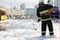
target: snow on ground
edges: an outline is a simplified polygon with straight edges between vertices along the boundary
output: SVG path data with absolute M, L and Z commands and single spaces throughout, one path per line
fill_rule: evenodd
M 17 20 L 19 19 L 15 20 L 17 19 L 9 19 L 4 21 L 8 24 L 8 26 L 5 31 L 0 31 L 0 40 L 60 40 L 60 23 L 55 23 L 53 22 L 54 31 L 55 37 L 53 38 L 50 37 L 49 39 L 49 32 L 47 27 L 47 33 L 46 34 L 47 38 L 40 38 L 41 34 L 41 22 L 38 23 L 38 21 L 37 23 L 35 19 L 23 19 Z M 35 31 L 35 29 L 36 29 L 36 30 Z

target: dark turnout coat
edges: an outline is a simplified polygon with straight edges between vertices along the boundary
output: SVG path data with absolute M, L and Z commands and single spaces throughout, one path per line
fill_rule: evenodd
M 37 17 L 41 18 L 41 21 L 46 21 L 52 19 L 50 17 L 50 13 L 49 12 L 52 7 L 53 9 L 53 6 L 52 5 L 44 4 L 43 6 L 39 6 L 37 9 Z

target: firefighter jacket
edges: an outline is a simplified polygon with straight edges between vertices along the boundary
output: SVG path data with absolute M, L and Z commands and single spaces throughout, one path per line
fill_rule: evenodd
M 51 20 L 50 13 L 49 14 L 51 8 L 52 10 L 53 6 L 52 5 L 44 4 L 43 6 L 39 6 L 37 9 L 37 17 L 41 18 L 41 21 L 44 21 Z

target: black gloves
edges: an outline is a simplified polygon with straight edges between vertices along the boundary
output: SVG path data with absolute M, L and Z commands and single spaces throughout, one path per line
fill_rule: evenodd
M 41 21 L 40 20 L 39 18 L 37 22 Z

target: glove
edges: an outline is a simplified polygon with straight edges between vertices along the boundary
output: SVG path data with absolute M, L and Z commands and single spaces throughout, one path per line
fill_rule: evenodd
M 40 22 L 40 20 L 39 18 L 37 22 Z

